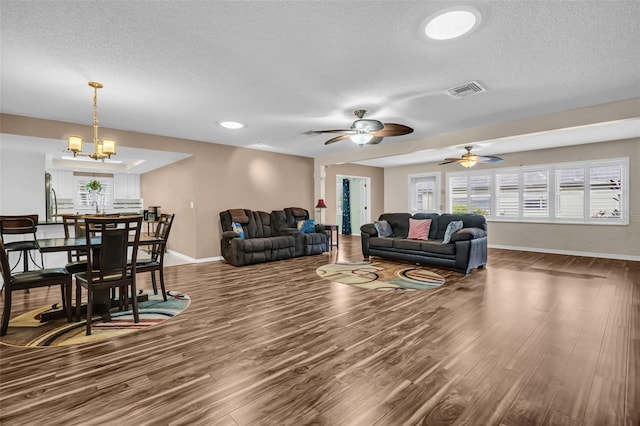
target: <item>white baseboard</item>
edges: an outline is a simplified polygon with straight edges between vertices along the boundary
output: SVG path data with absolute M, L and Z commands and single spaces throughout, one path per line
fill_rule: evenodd
M 197 259 L 172 250 L 167 250 L 167 252 L 174 256 L 175 256 L 186 261 L 190 263 L 203 263 L 215 261 L 219 261 L 223 260 L 223 257 L 221 256 L 206 258 Z
M 502 245 L 488 244 L 488 248 L 522 251 L 566 255 L 586 257 L 594 257 L 599 258 L 623 260 L 640 261 L 640 256 L 634 256 L 630 255 L 606 253 L 588 252 L 564 250 L 560 250 L 541 248 Z

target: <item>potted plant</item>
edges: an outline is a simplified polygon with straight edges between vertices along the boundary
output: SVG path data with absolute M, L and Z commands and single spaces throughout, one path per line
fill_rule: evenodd
M 91 205 L 95 205 L 96 210 L 96 214 L 99 213 L 99 202 L 100 196 L 102 192 L 102 184 L 98 181 L 94 179 L 90 181 L 85 185 L 88 191 L 88 200 Z
M 96 180 L 90 180 L 86 185 L 87 190 L 96 192 L 100 192 L 102 190 L 102 186 L 100 182 Z

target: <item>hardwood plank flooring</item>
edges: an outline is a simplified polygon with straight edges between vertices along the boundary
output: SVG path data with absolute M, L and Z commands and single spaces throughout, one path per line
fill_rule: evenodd
M 237 268 L 222 262 L 169 266 L 165 273 L 167 288 L 186 292 L 193 299 L 190 307 L 178 317 L 143 332 L 98 344 L 60 348 L 25 349 L 0 345 L 0 425 L 60 424 L 189 425 L 451 425 L 640 425 L 640 262 L 600 259 L 491 249 L 487 268 L 465 276 L 445 269 L 430 268 L 446 277 L 446 285 L 431 291 L 397 293 L 366 290 L 330 282 L 316 276 L 315 269 L 329 262 L 362 260 L 359 237 L 340 236 L 340 249 L 326 254 Z M 14 296 L 13 316 L 57 300 L 58 290 L 45 288 Z M 139 287 L 151 287 L 147 276 L 141 275 Z

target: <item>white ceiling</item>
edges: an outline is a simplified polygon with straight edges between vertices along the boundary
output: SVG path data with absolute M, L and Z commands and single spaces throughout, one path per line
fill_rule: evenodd
M 368 118 L 405 124 L 416 129 L 413 134 L 385 139 L 382 144 L 397 144 L 440 134 L 640 96 L 640 1 L 462 1 L 206 1 L 67 2 L 3 0 L 0 4 L 0 46 L 2 58 L 0 86 L 1 112 L 85 124 L 92 123 L 92 89 L 86 85 L 91 79 L 105 84 L 98 97 L 100 126 L 245 147 L 312 157 L 350 152 L 361 149 L 347 140 L 327 146 L 323 145 L 333 135 L 305 135 L 308 130 L 348 128 L 354 119 L 352 111 L 361 107 L 369 110 Z M 419 33 L 423 20 L 435 12 L 457 4 L 474 5 L 482 14 L 482 25 L 469 36 L 446 42 L 429 41 Z M 455 101 L 442 93 L 445 89 L 477 79 L 488 91 Z M 495 155 L 521 149 L 512 139 L 496 142 L 480 154 Z M 246 122 L 247 128 L 231 131 L 216 125 L 225 119 Z M 460 150 L 431 152 L 429 162 L 461 154 Z M 398 159 L 367 161 L 373 165 L 397 165 Z

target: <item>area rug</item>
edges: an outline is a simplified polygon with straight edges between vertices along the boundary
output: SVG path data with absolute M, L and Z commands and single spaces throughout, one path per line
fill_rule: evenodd
M 152 290 L 141 290 L 138 295 L 145 296 L 149 299 L 138 303 L 138 307 L 140 322 L 135 324 L 132 311 L 124 311 L 120 312 L 116 309 L 111 311 L 111 322 L 105 322 L 99 317 L 94 317 L 92 324 L 92 335 L 86 337 L 86 321 L 67 323 L 66 317 L 42 322 L 41 318 L 49 311 L 61 309 L 56 305 L 42 307 L 11 319 L 7 334 L 0 339 L 0 343 L 13 346 L 36 347 L 73 345 L 99 341 L 114 338 L 151 327 L 177 315 L 184 311 L 190 305 L 190 299 L 188 295 L 175 291 L 167 291 L 167 302 L 163 300 L 161 293 L 154 295 Z
M 442 276 L 423 267 L 404 264 L 385 262 L 360 262 L 356 263 L 340 263 L 328 264 L 320 267 L 315 271 L 319 276 L 328 280 L 361 288 L 388 291 L 405 291 L 428 290 L 439 287 L 444 284 L 445 280 Z

